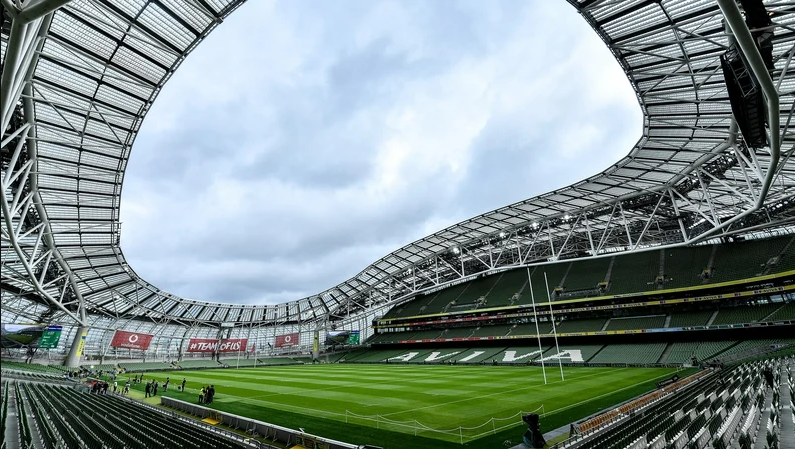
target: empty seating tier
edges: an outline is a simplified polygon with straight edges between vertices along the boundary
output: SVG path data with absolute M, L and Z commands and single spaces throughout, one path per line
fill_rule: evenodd
M 119 366 L 127 372 L 138 372 L 147 371 L 162 370 L 173 369 L 173 366 L 171 364 L 164 362 L 144 362 L 142 363 L 119 363 Z
M 244 437 L 229 433 L 227 438 L 216 430 L 209 430 L 175 414 L 163 411 L 110 394 L 104 395 L 81 392 L 71 387 L 51 386 L 37 383 L 15 382 L 4 383 L 2 391 L 14 396 L 14 405 L 19 423 L 16 427 L 19 441 L 24 442 L 25 446 L 51 448 L 59 447 L 134 448 L 143 447 L 152 448 L 207 447 L 233 449 L 251 447 L 243 442 Z M 4 447 L 7 436 L 4 432 Z
M 616 344 L 608 345 L 593 357 L 589 362 L 592 363 L 608 363 L 647 364 L 657 363 L 666 347 L 666 343 L 652 343 L 648 344 Z
M 675 313 L 671 314 L 671 319 L 668 327 L 675 328 L 682 327 L 703 326 L 707 325 L 715 310 L 706 310 L 708 311 L 703 311 L 680 313 Z
M 627 318 L 612 318 L 608 324 L 606 330 L 629 330 L 644 329 L 661 328 L 664 326 L 666 317 L 662 315 L 656 316 L 635 317 Z
M 603 318 L 599 319 L 581 320 L 565 320 L 560 322 L 557 327 L 557 331 L 561 333 L 586 332 L 601 331 L 607 320 Z
M 721 309 L 712 324 L 714 325 L 748 323 L 758 322 L 777 311 L 781 306 L 781 304 L 767 304 L 762 305 Z

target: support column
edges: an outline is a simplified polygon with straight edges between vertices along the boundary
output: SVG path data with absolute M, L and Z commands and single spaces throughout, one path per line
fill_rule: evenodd
M 82 356 L 86 341 L 86 338 L 88 330 L 88 326 L 78 326 L 75 337 L 73 341 L 67 357 L 64 363 L 64 366 L 71 367 L 78 367 L 80 363 L 80 357 Z
M 312 354 L 313 362 L 318 359 L 319 355 L 319 330 L 315 330 L 313 335 L 313 339 Z

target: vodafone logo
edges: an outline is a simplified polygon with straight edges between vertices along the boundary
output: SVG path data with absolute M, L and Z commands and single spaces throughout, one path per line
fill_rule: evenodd
M 128 338 L 128 342 L 133 344 L 138 342 L 139 338 L 140 337 L 136 334 L 131 334 Z
M 286 335 L 284 338 L 284 342 L 287 343 L 291 343 L 292 341 L 292 336 L 290 335 Z

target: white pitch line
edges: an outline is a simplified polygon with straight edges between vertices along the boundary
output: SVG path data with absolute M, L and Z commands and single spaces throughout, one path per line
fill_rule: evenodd
M 671 372 L 654 378 L 648 379 L 626 387 L 616 390 L 588 399 L 553 410 L 549 412 L 545 412 L 545 416 L 551 414 L 566 410 L 573 407 L 607 396 L 614 393 L 622 391 L 627 389 L 632 388 L 643 383 L 656 380 L 661 378 L 670 376 Z
M 479 399 L 525 390 L 529 389 L 538 388 L 551 384 L 561 383 L 565 381 L 557 381 L 546 384 L 533 385 L 510 390 L 506 390 L 502 391 L 479 396 L 475 396 L 443 403 L 425 406 L 407 410 L 379 415 L 382 416 L 389 416 L 412 412 L 430 408 L 432 408 L 463 402 Z M 617 371 L 606 371 L 588 375 L 582 376 L 574 378 L 573 380 L 602 375 L 615 373 Z M 626 370 L 631 368 L 623 368 L 619 370 Z

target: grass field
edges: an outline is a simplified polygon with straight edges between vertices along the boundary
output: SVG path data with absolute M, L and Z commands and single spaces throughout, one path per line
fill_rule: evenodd
M 523 429 L 518 413 L 537 410 L 542 416 L 542 431 L 551 430 L 654 388 L 654 381 L 670 376 L 676 370 L 669 368 L 620 368 L 564 367 L 565 381 L 561 381 L 558 368 L 547 370 L 549 384 L 545 385 L 539 367 L 482 366 L 351 365 L 339 364 L 147 373 L 145 380 L 171 378 L 172 387 L 163 395 L 196 403 L 200 386 L 213 384 L 217 392 L 213 408 L 293 428 L 304 427 L 306 432 L 359 444 L 375 444 L 391 448 L 459 447 L 462 440 L 466 447 L 493 447 L 497 440 L 501 443 L 508 437 L 519 439 Z M 186 393 L 177 392 L 176 385 L 187 377 Z

